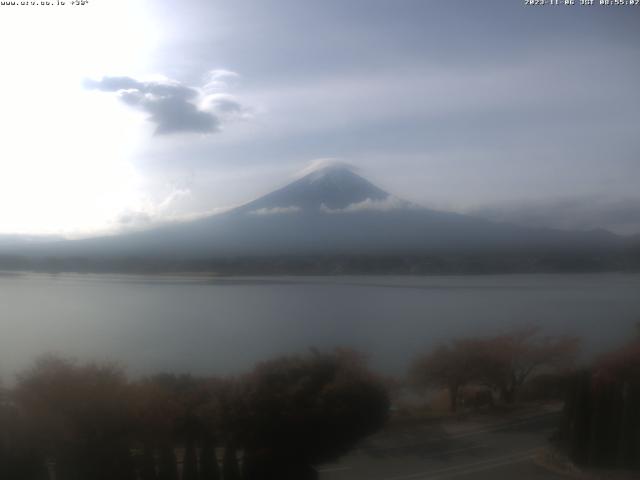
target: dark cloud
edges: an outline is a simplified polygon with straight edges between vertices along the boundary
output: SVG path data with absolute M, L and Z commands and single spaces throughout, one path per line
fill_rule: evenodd
M 222 112 L 228 113 L 239 114 L 243 112 L 243 107 L 236 101 L 232 99 L 228 98 L 220 98 L 213 101 L 211 105 L 214 105 L 216 109 Z
M 252 111 L 240 102 L 232 95 L 224 93 L 214 93 L 206 97 L 204 103 L 207 107 L 207 109 L 213 112 L 221 119 L 232 118 L 250 118 L 252 115 Z
M 85 83 L 86 88 L 109 92 L 116 92 L 121 100 L 128 105 L 141 109 L 150 115 L 149 120 L 156 124 L 156 134 L 163 135 L 175 133 L 212 133 L 218 131 L 220 126 L 220 119 L 215 111 L 200 109 L 195 102 L 200 97 L 200 92 L 196 89 L 171 81 L 159 81 L 141 82 L 129 77 L 105 77 L 98 81 L 88 79 Z M 239 104 L 237 108 L 241 108 Z

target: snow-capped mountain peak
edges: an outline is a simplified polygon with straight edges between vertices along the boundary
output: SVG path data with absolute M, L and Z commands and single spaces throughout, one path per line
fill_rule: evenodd
M 321 211 L 324 207 L 332 210 L 343 209 L 364 202 L 381 202 L 392 196 L 357 174 L 347 167 L 333 165 L 316 170 L 293 182 L 242 207 L 242 211 L 263 211 L 293 207 L 303 211 Z

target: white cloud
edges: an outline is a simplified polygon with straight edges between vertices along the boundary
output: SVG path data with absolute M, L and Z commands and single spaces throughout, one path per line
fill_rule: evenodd
M 205 78 L 205 84 L 203 88 L 204 92 L 214 92 L 226 89 L 228 88 L 228 80 L 238 78 L 239 74 L 233 71 L 228 70 L 224 69 L 213 69 L 208 72 Z
M 302 208 L 295 206 L 290 206 L 286 207 L 263 208 L 247 212 L 251 215 L 261 215 L 259 216 L 267 215 L 290 214 L 300 212 Z
M 344 168 L 357 173 L 358 169 L 355 165 L 334 157 L 323 157 L 325 158 L 320 158 L 310 161 L 308 165 L 294 174 L 294 178 L 301 178 L 314 172 L 328 168 Z
M 323 204 L 321 205 L 320 209 L 323 213 L 334 214 L 344 214 L 361 212 L 366 211 L 371 211 L 386 212 L 394 210 L 407 209 L 415 209 L 420 207 L 391 195 L 388 195 L 385 199 L 379 200 L 368 198 L 360 202 L 350 204 L 346 207 L 338 209 L 332 209 Z
M 173 211 L 175 206 L 183 198 L 191 196 L 191 191 L 188 189 L 178 189 L 174 189 L 160 201 L 155 202 L 148 198 L 144 198 L 139 201 L 137 206 L 124 211 L 117 217 L 116 221 L 118 225 L 116 229 L 132 229 L 145 228 L 156 224 L 179 219 L 180 217 L 176 217 Z
M 167 208 L 177 200 L 182 197 L 190 196 L 192 192 L 188 189 L 174 189 L 157 207 L 162 210 Z

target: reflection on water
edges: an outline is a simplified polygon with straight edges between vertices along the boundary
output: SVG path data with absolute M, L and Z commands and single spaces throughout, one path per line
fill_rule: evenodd
M 249 368 L 257 361 L 288 352 L 299 352 L 311 347 L 351 346 L 370 354 L 373 367 L 388 373 L 401 373 L 414 355 L 437 342 L 455 336 L 499 332 L 518 324 L 535 322 L 551 333 L 577 333 L 583 335 L 588 352 L 600 351 L 624 340 L 632 331 L 632 324 L 640 318 L 640 275 L 607 274 L 593 275 L 528 275 L 405 277 L 383 276 L 234 278 L 94 275 L 60 275 L 26 274 L 0 277 L 0 373 L 5 379 L 41 353 L 51 351 L 86 359 L 111 359 L 126 365 L 133 374 L 162 370 L 188 370 L 194 373 L 235 373 Z

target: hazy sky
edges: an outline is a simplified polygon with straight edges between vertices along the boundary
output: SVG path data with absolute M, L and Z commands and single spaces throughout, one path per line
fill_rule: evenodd
M 358 166 L 364 175 L 396 195 L 424 205 L 531 224 L 576 228 L 606 227 L 626 234 L 640 230 L 640 7 L 524 6 L 524 1 L 336 0 L 309 1 L 291 0 L 93 0 L 84 6 L 0 6 L 0 56 L 3 66 L 0 83 L 0 233 L 94 233 L 217 210 L 242 203 L 283 184 L 316 158 L 335 158 Z

